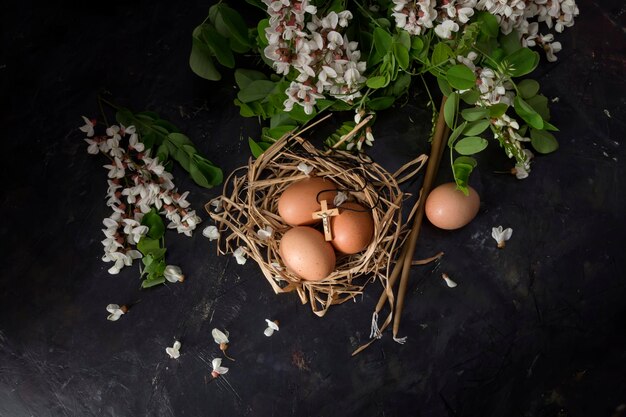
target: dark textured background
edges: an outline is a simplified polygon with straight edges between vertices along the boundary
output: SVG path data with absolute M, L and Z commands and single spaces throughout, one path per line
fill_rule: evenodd
M 217 257 L 214 245 L 198 233 L 192 238 L 167 233 L 168 261 L 182 266 L 188 277 L 184 284 L 139 291 L 137 265 L 111 277 L 101 259 L 101 220 L 110 213 L 105 205 L 106 175 L 103 158 L 88 155 L 80 132 L 81 116 L 98 117 L 96 97 L 101 91 L 132 110 L 155 110 L 187 133 L 207 156 L 229 173 L 248 159 L 247 137 L 259 134 L 258 122 L 241 118 L 232 102 L 235 93 L 231 77 L 215 84 L 197 78 L 187 66 L 192 30 L 207 14 L 209 2 L 93 2 L 62 7 L 25 1 L 3 6 L 0 72 L 2 111 L 2 152 L 0 322 L 0 416 L 484 416 L 617 416 L 616 407 L 626 402 L 625 166 L 624 135 L 625 11 L 622 1 L 579 1 L 581 15 L 574 26 L 558 37 L 565 47 L 556 64 L 542 64 L 535 74 L 548 98 L 560 98 L 551 108 L 561 147 L 555 154 L 537 157 L 530 177 L 523 181 L 498 173 L 511 167 L 496 147 L 470 181 L 483 198 L 479 215 L 469 226 L 454 232 L 439 231 L 426 223 L 419 241 L 417 258 L 443 250 L 446 254 L 439 265 L 414 268 L 400 332 L 409 337 L 406 345 L 395 344 L 388 334 L 354 359 L 351 350 L 368 339 L 371 312 L 380 290 L 371 285 L 361 300 L 334 308 L 320 320 L 292 294 L 275 296 L 253 261 L 239 267 L 232 257 Z M 379 114 L 373 156 L 391 171 L 421 150 L 430 116 L 424 107 L 424 95 L 414 94 L 406 106 Z M 220 353 L 209 335 L 213 326 L 230 330 L 232 363 L 227 377 L 211 382 L 208 362 Z M 174 172 L 180 190 L 191 190 L 191 202 L 209 225 L 201 206 L 220 191 L 199 189 L 177 167 Z M 513 227 L 514 235 L 504 250 L 497 250 L 490 236 L 491 226 Z M 106 304 L 139 302 L 118 322 L 107 322 Z M 263 336 L 264 318 L 280 319 L 281 331 L 270 338 Z M 163 351 L 176 338 L 182 340 L 181 359 L 171 361 Z M 438 276 L 445 271 L 460 285 L 450 290 Z M 448 164 L 442 164 L 438 182 L 450 179 Z

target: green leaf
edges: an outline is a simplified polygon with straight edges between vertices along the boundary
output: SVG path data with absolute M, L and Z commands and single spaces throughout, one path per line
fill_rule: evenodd
M 469 195 L 469 191 L 468 187 L 469 177 L 474 167 L 473 165 L 460 161 L 455 161 L 453 164 L 453 173 L 455 180 L 458 189 L 462 191 L 466 196 Z
M 480 107 L 475 107 L 462 110 L 461 115 L 464 119 L 471 122 L 485 118 L 489 117 L 489 112 L 487 109 Z
M 447 80 L 442 77 L 436 77 L 438 85 L 441 91 L 444 96 L 450 96 L 453 92 L 452 88 Z
M 559 131 L 559 129 L 555 126 L 550 123 L 544 119 L 544 130 L 553 131 Z
M 510 74 L 513 77 L 519 77 L 531 73 L 537 66 L 539 62 L 539 54 L 535 51 L 533 51 L 528 48 L 522 48 L 505 57 L 508 64 L 512 66 L 512 70 Z
M 550 120 L 550 114 L 548 100 L 543 94 L 538 94 L 525 101 L 546 121 Z
M 164 163 L 168 160 L 169 156 L 169 150 L 166 144 L 164 143 L 163 143 L 158 147 L 157 152 L 157 156 L 160 162 Z
M 198 167 L 195 163 L 189 165 L 189 172 L 192 178 L 196 184 L 206 188 L 211 188 L 212 185 L 210 181 Z
M 543 129 L 543 120 L 541 116 L 528 104 L 519 96 L 515 96 L 514 103 L 515 112 L 525 121 L 532 127 L 539 129 Z
M 260 50 L 262 50 L 269 44 L 266 36 L 265 29 L 269 27 L 270 26 L 269 19 L 265 18 L 267 19 L 264 19 L 260 20 L 257 26 L 257 41 L 259 49 Z M 260 55 L 264 56 L 264 54 Z
M 141 287 L 145 289 L 145 288 L 149 288 L 157 285 L 162 284 L 166 281 L 165 280 L 164 276 L 159 276 L 161 277 L 155 277 L 151 279 L 146 279 L 142 281 Z
M 234 73 L 235 80 L 240 90 L 241 89 L 245 89 L 248 85 L 254 81 L 261 80 L 265 80 L 267 79 L 266 75 L 259 71 L 247 69 L 236 69 Z
M 478 135 L 485 131 L 490 125 L 490 121 L 485 119 L 480 120 L 469 123 L 463 132 L 464 135 L 469 136 L 473 136 Z
M 262 154 L 263 154 L 265 150 L 261 148 L 261 146 L 251 138 L 248 139 L 249 146 L 254 157 L 257 158 Z
M 395 97 L 380 97 L 373 99 L 368 102 L 367 107 L 372 110 L 378 111 L 386 109 L 392 106 L 395 100 Z
M 431 60 L 433 65 L 437 66 L 454 57 L 454 54 L 451 48 L 446 43 L 440 42 L 434 46 L 432 57 Z
M 450 128 L 454 128 L 454 124 L 458 105 L 458 97 L 457 93 L 452 93 L 447 99 L 444 105 L 444 118 L 446 123 Z
M 228 39 L 219 34 L 213 26 L 209 24 L 203 24 L 200 38 L 212 51 L 220 64 L 230 68 L 234 68 L 235 62 L 234 56 L 228 44 Z
M 144 256 L 156 251 L 159 251 L 160 247 L 159 240 L 151 238 L 147 236 L 143 236 L 139 241 L 137 245 L 137 248 Z
M 424 49 L 424 42 L 421 37 L 417 36 L 413 36 L 411 40 L 411 49 L 410 53 L 412 57 L 416 58 L 414 59 L 419 59 L 420 52 Z
M 391 34 L 386 30 L 379 27 L 376 27 L 373 34 L 375 51 L 382 55 L 387 54 L 391 50 L 393 41 Z
M 374 89 L 385 87 L 388 81 L 386 77 L 382 76 L 375 76 L 367 79 L 366 83 L 367 87 Z
M 540 86 L 538 82 L 532 79 L 525 79 L 520 82 L 517 86 L 519 93 L 523 99 L 529 99 L 533 97 L 539 92 Z
M 236 11 L 223 3 L 217 5 L 218 9 L 215 23 L 217 28 L 223 21 L 224 28 L 219 32 L 223 34 L 224 30 L 230 35 L 229 37 L 235 38 L 240 44 L 250 46 L 250 41 L 248 35 L 248 28 L 242 16 Z
M 471 155 L 479 152 L 485 149 L 488 145 L 488 141 L 483 138 L 475 136 L 469 136 L 471 137 L 466 137 L 458 141 L 455 145 L 455 149 L 459 154 L 464 155 Z
M 490 13 L 482 11 L 477 13 L 477 21 L 481 23 L 480 29 L 482 33 L 488 36 L 493 38 L 497 38 L 500 31 L 500 26 L 495 16 Z
M 456 128 L 451 134 L 448 140 L 448 146 L 452 147 L 456 139 L 462 134 L 466 127 L 468 123 L 469 122 L 464 122 Z
M 454 161 L 454 163 L 461 164 L 459 163 L 467 164 L 473 167 L 474 169 L 477 165 L 477 162 L 475 158 L 468 156 L 458 156 Z
M 474 88 L 471 89 L 467 91 L 466 91 L 460 95 L 460 97 L 466 104 L 474 106 L 480 97 L 480 94 L 478 90 Z
M 452 87 L 458 90 L 466 90 L 471 88 L 476 85 L 476 79 L 473 72 L 467 66 L 460 64 L 451 67 L 447 70 L 446 75 L 448 81 Z
M 489 107 L 489 117 L 494 118 L 498 118 L 505 114 L 509 106 L 507 104 L 503 103 L 498 103 Z
M 190 170 L 190 158 L 188 154 L 184 149 L 184 148 L 181 147 L 176 149 L 178 150 L 174 153 L 172 153 L 173 158 L 180 164 L 182 168 L 189 172 Z
M 530 133 L 531 139 L 531 143 L 533 147 L 536 151 L 540 153 L 545 154 L 553 152 L 557 150 L 559 146 L 557 141 L 555 137 L 550 133 L 546 131 L 537 129 L 532 129 L 531 127 Z
M 192 159 L 195 164 L 191 164 L 189 168 L 193 167 L 200 171 L 209 184 L 207 188 L 211 188 L 213 186 L 221 184 L 223 180 L 223 173 L 221 169 L 217 167 L 210 161 L 199 154 L 194 154 Z M 197 182 L 200 186 L 201 184 Z M 193 173 L 192 176 L 193 179 Z
M 506 55 L 510 55 L 523 47 L 520 41 L 519 33 L 514 29 L 510 33 L 506 35 L 502 34 L 500 36 L 500 44 L 504 51 L 505 51 Z
M 147 234 L 150 238 L 159 240 L 163 236 L 165 232 L 165 228 L 164 223 L 161 217 L 154 208 L 147 213 L 145 213 L 142 219 L 141 224 L 146 226 L 150 229 Z
M 177 146 L 177 147 L 181 147 L 184 145 L 189 145 L 194 146 L 192 141 L 185 135 L 180 133 L 169 133 L 167 136 L 167 140 L 171 142 Z
M 405 70 L 409 67 L 409 49 L 403 45 L 399 43 L 394 43 L 394 55 L 400 67 Z M 405 31 L 401 31 L 405 33 Z
M 281 138 L 286 134 L 295 130 L 298 127 L 294 125 L 281 125 L 273 128 L 268 129 L 264 129 L 265 133 L 265 136 L 269 137 L 273 141 L 277 140 Z
M 390 92 L 393 96 L 398 97 L 404 94 L 408 91 L 411 81 L 411 75 L 407 73 L 400 73 L 394 83 L 392 84 Z
M 238 94 L 237 97 L 241 102 L 246 103 L 266 98 L 274 89 L 276 84 L 274 82 L 267 80 L 254 80 L 249 83 L 246 87 L 241 89 Z
M 196 31 L 200 32 L 201 28 L 199 25 L 194 31 L 194 35 L 192 39 L 192 47 L 189 62 L 190 67 L 195 74 L 203 78 L 214 81 L 217 81 L 221 79 L 221 75 L 214 65 L 212 58 L 212 53 L 208 47 L 200 40 L 196 36 Z

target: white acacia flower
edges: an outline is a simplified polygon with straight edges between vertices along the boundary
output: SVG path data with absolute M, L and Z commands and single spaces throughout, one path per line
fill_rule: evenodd
M 136 150 L 138 152 L 143 152 L 145 149 L 145 145 L 141 142 L 139 141 L 138 136 L 137 134 L 133 132 L 130 137 L 129 142 L 129 147 Z
M 266 323 L 267 323 L 267 327 L 264 331 L 264 335 L 268 337 L 270 337 L 275 331 L 279 331 L 279 328 L 278 321 L 272 321 L 268 319 L 265 319 Z
M 106 133 L 109 137 L 109 140 L 115 140 L 119 141 L 119 139 L 121 139 L 120 131 L 120 127 L 116 125 L 112 125 L 106 129 Z
M 81 116 L 85 123 L 84 125 L 79 128 L 82 132 L 86 133 L 87 136 L 90 137 L 94 136 L 94 128 L 96 124 L 95 118 L 91 120 L 84 116 Z
M 229 368 L 221 366 L 222 360 L 221 358 L 216 358 L 212 360 L 212 370 L 211 374 L 213 378 L 216 378 L 227 373 Z
M 304 162 L 300 162 L 298 166 L 297 165 L 297 169 L 307 175 L 308 175 L 312 172 L 313 168 L 314 167 L 307 164 Z
M 348 195 L 346 192 L 342 191 L 338 191 L 333 201 L 334 206 L 337 207 L 341 206 L 342 204 L 348 200 Z
M 442 273 L 441 277 L 446 283 L 448 287 L 453 288 L 457 286 L 457 283 L 450 278 L 447 273 Z
M 492 236 L 494 240 L 496 240 L 497 244 L 500 249 L 505 247 L 505 242 L 511 238 L 513 231 L 511 228 L 508 228 L 503 230 L 502 226 L 492 227 Z
M 104 165 L 103 167 L 109 170 L 108 177 L 111 178 L 116 178 L 120 179 L 124 177 L 125 175 L 125 169 L 119 157 L 115 157 L 113 163 L 111 164 Z
M 167 265 L 164 271 L 164 276 L 167 281 L 174 283 L 179 282 L 183 282 L 185 278 L 180 267 L 173 265 Z
M 112 321 L 117 321 L 121 316 L 125 314 L 128 310 L 126 306 L 120 306 L 116 304 L 111 304 L 107 305 L 106 310 L 110 313 L 107 318 L 107 320 Z
M 180 342 L 176 340 L 173 345 L 172 347 L 168 347 L 165 349 L 167 354 L 173 359 L 178 359 L 180 355 L 179 351 L 181 347 L 181 343 Z
M 227 333 L 223 332 L 220 330 L 216 328 L 215 327 L 212 331 L 212 336 L 214 339 L 215 343 L 219 344 L 217 345 L 225 344 L 229 343 L 229 341 Z
M 459 32 L 459 25 L 455 22 L 451 20 L 444 20 L 441 24 L 435 27 L 435 32 L 440 38 L 447 39 L 451 38 L 453 32 Z
M 270 239 L 273 235 L 274 231 L 272 227 L 270 226 L 266 226 L 266 227 L 257 231 L 257 236 L 262 240 L 266 240 Z
M 244 247 L 239 247 L 233 252 L 233 256 L 237 259 L 236 260 L 239 265 L 243 265 L 247 262 L 246 256 L 246 252 Z
M 519 163 L 515 165 L 515 166 L 512 170 L 513 174 L 515 175 L 517 179 L 524 179 L 528 177 L 529 175 L 528 171 L 524 165 Z
M 211 241 L 218 239 L 220 236 L 220 234 L 216 226 L 211 225 L 204 228 L 202 233 L 204 237 L 208 238 Z
M 100 151 L 100 146 L 98 142 L 94 140 L 85 137 L 84 141 L 89 145 L 87 151 L 90 154 L 94 155 L 99 153 Z
M 222 209 L 222 202 L 221 198 L 219 198 L 212 200 L 210 203 L 210 205 L 214 207 L 213 211 L 216 213 L 220 212 Z

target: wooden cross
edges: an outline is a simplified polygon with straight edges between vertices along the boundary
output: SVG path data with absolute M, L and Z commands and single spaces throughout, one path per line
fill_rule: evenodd
M 332 241 L 332 234 L 330 224 L 330 217 L 339 215 L 339 211 L 337 208 L 329 209 L 327 205 L 327 200 L 321 200 L 320 205 L 321 203 L 321 210 L 313 213 L 312 216 L 315 219 L 321 218 L 323 222 L 323 226 L 325 238 L 326 241 Z

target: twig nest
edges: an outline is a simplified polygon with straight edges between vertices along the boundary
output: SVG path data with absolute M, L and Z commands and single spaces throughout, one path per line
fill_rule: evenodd
M 322 317 L 330 307 L 352 299 L 360 294 L 368 283 L 379 282 L 385 289 L 388 274 L 394 260 L 394 256 L 406 237 L 408 229 L 402 222 L 402 204 L 406 197 L 399 187 L 399 183 L 415 176 L 423 166 L 427 157 L 423 155 L 407 164 L 393 175 L 373 161 L 344 151 L 334 150 L 326 155 L 299 136 L 288 134 L 269 147 L 261 156 L 232 173 L 224 184 L 223 194 L 204 206 L 219 230 L 218 254 L 232 254 L 238 247 L 245 247 L 246 256 L 257 263 L 276 294 L 296 291 L 303 303 L 309 303 L 314 313 Z M 329 208 L 341 203 L 340 208 L 353 203 L 365 208 L 371 220 L 370 230 L 365 230 L 364 245 L 354 249 L 357 253 L 342 253 L 334 250 L 320 231 L 322 224 L 292 227 L 301 220 L 293 220 L 283 209 L 284 199 L 294 193 L 296 204 L 305 203 L 305 198 L 299 199 L 297 191 L 306 184 L 308 189 L 306 222 L 314 221 L 312 214 L 321 210 L 320 202 L 326 201 Z M 319 271 L 312 273 L 314 268 L 292 263 L 287 252 L 292 249 L 298 249 L 297 259 L 303 262 L 312 260 L 312 252 L 289 242 L 294 237 L 303 235 L 302 229 L 310 229 L 307 236 L 316 233 L 315 243 L 325 248 L 318 262 Z M 216 213 L 213 208 L 218 199 L 222 204 L 222 210 Z M 305 165 L 312 168 L 306 173 L 300 168 Z M 342 194 L 341 201 L 335 202 L 335 197 Z M 258 234 L 261 229 L 273 233 Z
M 429 221 L 435 226 L 442 229 L 449 230 L 458 229 L 466 225 L 473 220 L 479 211 L 480 203 L 480 199 L 477 193 L 472 187 L 468 186 L 469 194 L 465 195 L 461 190 L 458 190 L 455 182 L 449 182 L 441 185 L 433 189 L 428 196 L 425 205 L 425 213 Z

